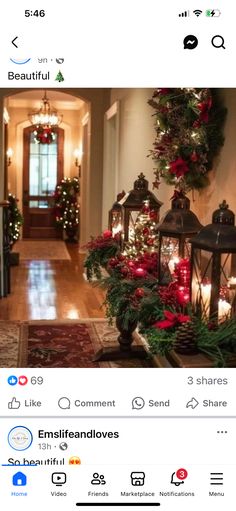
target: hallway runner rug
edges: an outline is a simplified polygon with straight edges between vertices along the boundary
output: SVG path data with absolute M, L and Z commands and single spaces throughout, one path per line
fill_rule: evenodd
M 93 362 L 93 357 L 98 350 L 103 347 L 117 345 L 118 332 L 116 328 L 109 326 L 106 320 L 90 320 L 52 321 L 33 321 L 26 324 L 22 325 L 23 333 L 22 337 L 23 341 L 19 363 L 19 367 L 24 367 L 39 368 L 43 367 L 50 368 L 77 368 L 122 367 L 152 367 L 152 359 L 142 360 L 135 359 L 111 362 Z M 134 342 L 136 344 L 142 344 L 137 333 Z
M 20 260 L 37 260 L 41 261 L 56 260 L 71 260 L 68 250 L 64 241 L 60 240 L 19 240 L 13 249 L 13 252 L 19 252 L 20 256 Z

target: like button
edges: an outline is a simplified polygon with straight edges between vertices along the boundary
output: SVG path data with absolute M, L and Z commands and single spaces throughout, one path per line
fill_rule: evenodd
M 15 397 L 13 397 L 11 402 L 8 403 L 8 408 L 11 409 L 19 409 L 21 405 L 22 404 L 18 401 L 17 401 Z

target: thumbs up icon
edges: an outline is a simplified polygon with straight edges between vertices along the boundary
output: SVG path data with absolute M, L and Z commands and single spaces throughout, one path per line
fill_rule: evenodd
M 11 409 L 19 409 L 21 405 L 20 401 L 17 401 L 15 397 L 13 397 L 11 402 L 8 403 L 8 408 Z

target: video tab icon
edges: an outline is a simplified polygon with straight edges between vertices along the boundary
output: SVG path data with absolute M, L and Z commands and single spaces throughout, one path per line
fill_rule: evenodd
M 66 473 L 62 472 L 54 472 L 51 477 L 52 483 L 56 485 L 57 486 L 61 486 L 66 483 L 67 478 Z

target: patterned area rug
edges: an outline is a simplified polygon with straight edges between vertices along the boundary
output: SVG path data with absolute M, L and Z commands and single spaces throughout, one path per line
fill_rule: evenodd
M 19 252 L 20 256 L 20 260 L 69 260 L 71 259 L 65 243 L 60 240 L 19 240 L 13 249 L 13 251 Z
M 113 362 L 93 362 L 93 358 L 95 354 L 100 348 L 108 346 L 116 346 L 118 333 L 117 329 L 108 325 L 106 320 L 99 320 L 46 321 L 35 321 L 27 323 L 11 323 L 8 328 L 1 331 L 1 324 L 0 327 L 0 367 L 40 367 L 55 368 L 60 367 L 69 368 L 96 368 L 100 367 L 121 368 L 153 367 L 153 363 L 151 357 L 144 360 L 135 359 L 131 360 L 120 360 Z M 135 333 L 134 340 L 135 345 L 142 344 L 139 336 Z M 10 352 L 8 352 L 9 339 L 11 348 Z
M 19 366 L 20 359 L 22 356 L 21 352 L 21 348 L 23 343 L 22 334 L 23 334 L 20 322 L 0 321 L 0 367 L 10 368 Z

